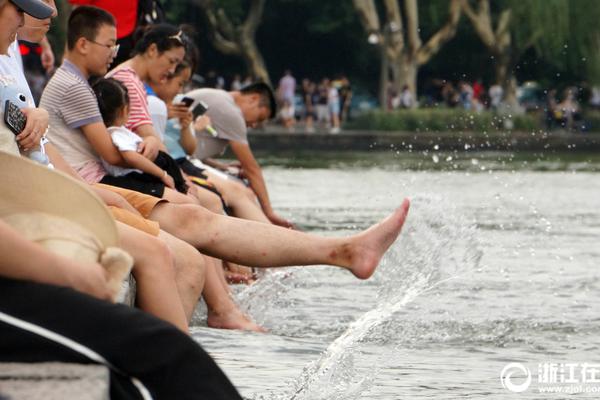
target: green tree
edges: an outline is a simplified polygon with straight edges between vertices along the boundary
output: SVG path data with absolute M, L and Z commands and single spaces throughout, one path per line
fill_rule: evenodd
M 237 56 L 243 59 L 249 74 L 270 84 L 270 78 L 262 55 L 256 43 L 256 32 L 262 20 L 266 0 L 252 0 L 245 2 L 238 0 L 223 0 L 216 2 L 209 0 L 192 0 L 193 4 L 202 10 L 209 33 L 212 45 L 223 54 Z
M 433 56 L 437 54 L 443 45 L 454 37 L 461 13 L 461 5 L 460 0 L 452 0 L 443 2 L 443 6 L 447 9 L 448 18 L 424 43 L 421 37 L 421 31 L 419 13 L 419 3 L 415 0 L 383 0 L 383 22 L 381 18 L 375 0 L 353 0 L 370 42 L 379 46 L 381 50 L 380 63 L 381 61 L 379 96 L 383 107 L 387 102 L 387 89 L 389 81 L 398 93 L 406 85 L 416 97 L 417 83 L 417 77 L 419 68 L 429 62 Z
M 514 75 L 515 67 L 527 51 L 533 49 L 538 57 L 550 60 L 558 68 L 588 69 L 582 74 L 592 76 L 597 75 L 598 58 L 593 46 L 598 46 L 598 19 L 600 15 L 596 2 L 588 0 L 571 1 L 567 0 L 503 0 L 491 2 L 487 0 L 461 0 L 463 11 L 471 23 L 476 33 L 494 59 L 495 81 L 505 89 L 505 101 L 510 105 L 516 105 L 516 80 Z M 588 61 L 586 57 L 588 53 L 593 55 Z

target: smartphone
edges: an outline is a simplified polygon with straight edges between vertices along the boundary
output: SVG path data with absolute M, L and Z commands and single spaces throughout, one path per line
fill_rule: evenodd
M 23 113 L 18 106 L 9 100 L 6 100 L 4 110 L 4 120 L 6 124 L 9 128 L 15 135 L 19 135 L 24 129 L 27 121 L 27 117 Z
M 190 107 L 193 104 L 194 100 L 193 98 L 188 97 L 184 97 L 180 99 L 179 102 L 180 103 L 184 104 L 186 107 Z
M 194 119 L 205 114 L 208 110 L 208 105 L 202 101 L 199 101 L 193 111 Z

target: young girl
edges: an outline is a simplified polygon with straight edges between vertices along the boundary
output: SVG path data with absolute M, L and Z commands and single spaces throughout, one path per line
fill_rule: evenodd
M 126 163 L 130 168 L 125 168 L 109 164 L 103 161 L 104 166 L 110 177 L 105 178 L 105 183 L 117 186 L 122 186 L 123 181 L 131 181 L 132 174 L 137 174 L 134 176 L 136 181 L 163 182 L 167 187 L 174 188 L 185 195 L 188 191 L 188 187 L 176 162 L 167 154 L 160 151 L 155 159 L 151 161 L 137 151 L 143 139 L 124 126 L 129 117 L 129 100 L 126 87 L 118 80 L 111 78 L 102 78 L 93 83 L 92 87 L 97 97 L 100 111 L 105 124 L 108 128 L 113 144 L 117 147 Z

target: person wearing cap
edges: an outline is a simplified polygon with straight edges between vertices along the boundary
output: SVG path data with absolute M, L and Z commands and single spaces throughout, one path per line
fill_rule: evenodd
M 230 179 L 219 171 L 228 171 L 232 167 L 239 168 L 240 176 L 247 179 L 251 188 L 268 220 L 274 224 L 289 228 L 294 226 L 291 222 L 275 213 L 271 204 L 266 184 L 260 167 L 250 147 L 247 136 L 247 127 L 255 128 L 265 121 L 274 118 L 277 112 L 276 101 L 271 87 L 263 82 L 257 82 L 244 87 L 238 91 L 227 92 L 223 90 L 206 88 L 193 90 L 184 96 L 195 99 L 192 108 L 201 101 L 208 105 L 207 114 L 211 120 L 212 126 L 216 132 L 216 136 L 206 131 L 197 132 L 198 144 L 194 155 L 210 168 L 204 168 L 204 173 L 209 176 L 209 180 L 221 193 L 228 190 L 222 187 L 232 184 Z M 214 159 L 225 151 L 229 144 L 238 162 L 232 165 L 226 165 Z
M 105 201 L 118 223 L 120 243 L 135 259 L 134 275 L 138 284 L 136 293 L 138 306 L 145 311 L 172 323 L 187 332 L 188 324 L 201 293 L 204 280 L 205 258 L 191 246 L 161 230 L 158 223 L 146 219 L 121 196 L 106 189 L 106 186 L 95 185 L 91 188 Z M 9 51 L 9 56 L 0 55 L 0 68 L 4 81 L 8 82 L 10 78 L 23 85 L 22 91 L 27 98 L 27 102 L 33 102 L 19 59 Z M 28 15 L 24 15 L 24 25 L 19 28 L 18 35 L 34 43 L 41 41 L 47 33 L 51 20 L 58 13 L 54 12 L 51 16 L 45 19 L 37 19 Z M 51 142 L 47 142 L 46 149 L 48 156 L 55 168 L 81 180 L 77 174 L 65 161 Z M 11 151 L 16 155 L 19 151 L 16 147 L 13 133 L 6 128 L 0 131 L 0 151 Z M 151 199 L 143 202 L 142 211 L 147 210 L 160 201 Z M 53 0 L 44 0 L 50 7 L 55 5 Z
M 48 18 L 56 11 L 42 0 L 5 0 L 0 2 L 2 13 L 0 17 L 0 25 L 2 29 L 0 33 L 0 57 L 13 64 L 21 62 L 16 38 L 18 29 L 24 25 L 23 13 L 42 19 Z M 21 150 L 25 152 L 38 146 L 44 134 L 48 128 L 48 112 L 35 106 L 27 81 L 23 78 L 19 79 L 11 74 L 9 69 L 0 65 L 0 86 L 16 85 L 29 96 L 27 102 L 29 106 L 21 110 L 27 118 L 26 126 L 16 138 Z

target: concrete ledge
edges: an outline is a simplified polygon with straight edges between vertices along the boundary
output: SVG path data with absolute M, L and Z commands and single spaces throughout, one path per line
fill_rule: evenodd
M 498 151 L 596 151 L 600 150 L 600 134 L 529 132 L 484 133 L 476 132 L 466 132 L 462 133 L 452 132 L 391 132 L 343 131 L 339 134 L 319 133 L 301 133 L 279 132 L 271 128 L 266 131 L 252 131 L 249 138 L 253 150 L 269 152 L 280 151 L 386 151 L 391 149 L 398 150 L 434 150 L 451 151 L 457 150 Z
M 0 363 L 0 400 L 109 400 L 109 371 L 106 367 L 99 365 L 88 365 L 57 363 Z

